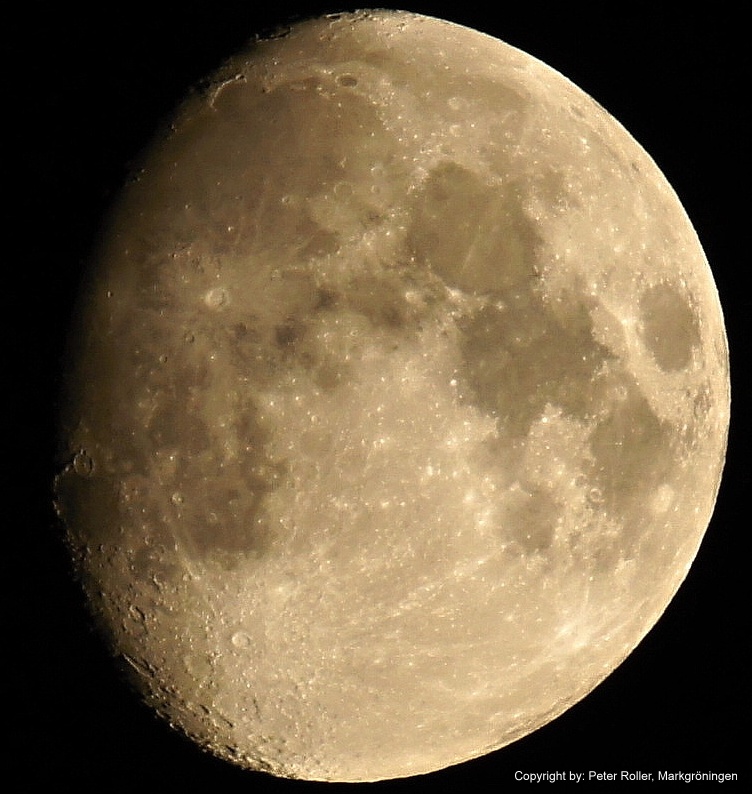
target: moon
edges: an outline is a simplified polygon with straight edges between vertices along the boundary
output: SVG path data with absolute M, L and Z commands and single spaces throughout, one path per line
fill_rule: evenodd
M 81 297 L 60 431 L 69 459 L 56 479 L 56 504 L 96 618 L 148 704 L 198 744 L 234 764 L 284 777 L 344 781 L 380 780 L 429 773 L 509 744 L 549 722 L 586 695 L 623 661 L 657 621 L 687 574 L 713 510 L 725 454 L 729 404 L 728 353 L 718 295 L 699 241 L 675 194 L 649 156 L 613 118 L 564 77 L 525 53 L 465 27 L 409 13 L 374 11 L 309 20 L 236 56 L 186 100 L 169 129 L 156 138 L 111 218 Z

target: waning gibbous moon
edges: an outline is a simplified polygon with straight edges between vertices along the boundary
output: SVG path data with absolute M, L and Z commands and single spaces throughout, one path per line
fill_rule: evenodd
M 700 243 L 674 192 L 649 156 L 613 118 L 571 82 L 536 59 L 493 38 L 451 23 L 403 12 L 367 11 L 301 22 L 282 37 L 257 42 L 230 61 L 181 107 L 169 131 L 156 138 L 112 215 L 82 294 L 60 427 L 69 462 L 56 478 L 56 502 L 96 618 L 148 704 L 201 746 L 238 765 L 284 777 L 363 782 L 428 773 L 507 745 L 552 720 L 597 686 L 631 652 L 663 612 L 687 573 L 713 510 L 724 460 L 729 413 L 728 351 L 717 291 Z

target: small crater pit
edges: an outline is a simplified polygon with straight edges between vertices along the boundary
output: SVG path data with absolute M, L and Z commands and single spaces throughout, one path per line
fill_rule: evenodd
M 95 467 L 93 459 L 84 449 L 80 449 L 74 456 L 73 461 L 73 469 L 75 473 L 83 477 L 89 477 L 93 474 Z
M 233 646 L 241 650 L 246 650 L 253 647 L 253 639 L 246 631 L 236 631 L 231 637 L 231 642 Z
M 344 87 L 353 87 L 357 85 L 359 81 L 354 75 L 350 74 L 340 74 L 336 79 L 337 84 Z
M 229 301 L 229 293 L 224 287 L 216 287 L 207 291 L 204 295 L 204 302 L 207 308 L 216 311 L 221 309 L 227 305 Z

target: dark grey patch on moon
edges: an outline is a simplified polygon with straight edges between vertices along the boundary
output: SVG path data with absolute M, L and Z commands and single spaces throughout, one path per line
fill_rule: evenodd
M 600 490 L 598 500 L 611 515 L 619 518 L 629 536 L 628 541 L 633 541 L 638 537 L 648 519 L 645 507 L 657 483 L 671 479 L 681 457 L 675 447 L 675 432 L 671 425 L 658 419 L 635 382 L 634 377 L 625 371 L 620 371 L 606 387 L 619 392 L 619 396 L 611 400 L 606 416 L 598 422 L 591 435 L 590 446 L 593 458 L 589 474 Z
M 174 449 L 185 455 L 192 456 L 200 454 L 210 446 L 210 437 L 205 424 L 201 419 L 187 410 L 178 408 L 179 401 L 175 398 L 169 402 L 162 403 L 160 407 L 152 416 L 148 426 L 148 432 L 153 448 Z
M 350 309 L 366 317 L 375 328 L 382 328 L 394 332 L 396 339 L 401 334 L 408 334 L 417 329 L 421 320 L 428 315 L 428 308 L 420 303 L 410 303 L 406 294 L 412 286 L 429 303 L 432 297 L 429 285 L 419 283 L 397 271 L 388 271 L 372 275 L 354 276 L 349 283 L 347 293 L 347 304 Z
M 526 288 L 504 294 L 504 303 L 484 307 L 472 316 L 460 321 L 463 362 L 461 374 L 472 395 L 470 401 L 500 421 L 500 431 L 515 437 L 526 436 L 534 420 L 541 415 L 549 404 L 560 407 L 567 413 L 586 419 L 593 410 L 593 384 L 603 364 L 610 356 L 609 350 L 594 340 L 588 308 L 583 302 L 576 302 L 571 311 L 578 322 L 562 322 L 530 283 Z
M 232 435 L 237 441 L 237 453 L 228 459 L 216 439 L 202 451 L 192 454 L 188 451 L 193 431 L 193 423 L 188 412 L 181 413 L 180 403 L 176 400 L 168 409 L 183 420 L 178 428 L 179 456 L 175 474 L 170 483 L 172 490 L 171 503 L 162 519 L 170 532 L 176 532 L 182 545 L 196 558 L 210 557 L 221 564 L 236 567 L 243 557 L 257 557 L 265 553 L 273 539 L 264 514 L 264 498 L 284 481 L 285 462 L 270 459 L 264 450 L 269 436 L 259 422 L 254 404 L 249 399 L 232 421 Z
M 407 251 L 417 264 L 427 266 L 450 287 L 474 293 L 502 292 L 514 288 L 535 275 L 535 252 L 539 242 L 534 226 L 523 213 L 517 186 L 512 183 L 502 188 L 490 188 L 469 170 L 455 163 L 445 162 L 433 169 L 418 195 L 407 236 Z
M 521 555 L 544 553 L 553 543 L 557 521 L 561 513 L 561 507 L 550 493 L 540 488 L 535 487 L 528 490 L 520 490 L 508 494 L 502 507 L 500 521 L 500 534 L 502 539 L 511 543 Z
M 69 534 L 78 554 L 85 553 L 86 547 L 116 542 L 119 534 L 119 524 L 113 518 L 119 511 L 118 486 L 115 478 L 93 471 L 87 474 L 76 470 L 75 465 L 71 464 L 64 469 L 55 481 L 56 508 L 69 529 Z
M 234 476 L 241 472 L 229 472 L 227 481 L 220 472 L 217 476 L 198 479 L 188 467 L 184 480 L 191 490 L 185 490 L 185 496 L 175 496 L 174 525 L 178 527 L 179 539 L 185 542 L 185 548 L 198 559 L 209 557 L 227 567 L 236 567 L 241 564 L 242 557 L 259 557 L 269 550 L 273 537 L 263 515 L 264 498 L 274 489 L 284 469 L 280 467 L 267 467 L 263 465 L 252 465 L 239 481 Z
M 700 337 L 698 319 L 687 299 L 677 287 L 668 283 L 661 283 L 648 288 L 641 296 L 639 305 L 642 322 L 642 339 L 660 368 L 665 371 L 675 371 L 683 369 L 690 364 L 693 350 L 700 344 Z

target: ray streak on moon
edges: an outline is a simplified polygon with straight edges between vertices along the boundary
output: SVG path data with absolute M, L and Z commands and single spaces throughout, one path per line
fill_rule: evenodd
M 185 101 L 168 133 L 157 138 L 114 213 L 81 298 L 80 325 L 71 335 L 71 367 L 61 431 L 72 461 L 56 479 L 56 500 L 97 618 L 153 708 L 201 745 L 233 763 L 287 777 L 359 781 L 423 774 L 504 746 L 548 722 L 589 692 L 626 657 L 659 617 L 685 577 L 710 518 L 721 476 L 728 423 L 728 354 L 717 292 L 700 244 L 676 196 L 649 156 L 602 108 L 562 76 L 519 50 L 461 26 L 407 13 L 382 11 L 328 16 L 296 25 L 286 36 L 260 42 L 227 63 L 205 90 Z

